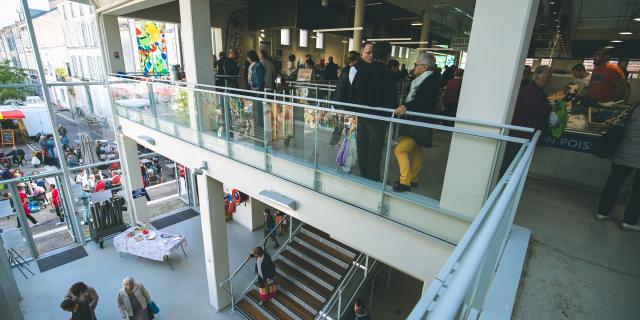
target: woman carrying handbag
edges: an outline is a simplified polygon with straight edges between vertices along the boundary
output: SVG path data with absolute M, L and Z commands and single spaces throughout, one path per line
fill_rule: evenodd
M 146 288 L 140 283 L 136 283 L 134 279 L 130 277 L 126 277 L 122 283 L 123 288 L 119 291 L 117 301 L 121 313 L 122 319 L 135 320 L 149 320 L 154 319 L 154 315 L 160 311 L 152 300 Z
M 256 258 L 256 265 L 255 269 L 258 276 L 258 280 L 256 284 L 259 288 L 260 300 L 259 304 L 262 305 L 267 301 L 275 297 L 277 289 L 274 281 L 275 271 L 275 266 L 272 261 L 270 255 L 260 246 L 254 248 L 249 258 Z

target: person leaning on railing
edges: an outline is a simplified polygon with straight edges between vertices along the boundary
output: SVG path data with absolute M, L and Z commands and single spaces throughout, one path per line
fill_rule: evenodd
M 393 187 L 393 191 L 400 192 L 410 191 L 412 186 L 417 186 L 419 175 L 422 168 L 422 147 L 430 148 L 432 145 L 433 129 L 409 125 L 401 125 L 398 134 L 398 143 L 395 148 L 394 151 L 400 170 L 400 179 Z M 415 64 L 414 71 L 416 77 L 411 83 L 409 92 L 403 103 L 396 109 L 395 114 L 399 116 L 405 116 L 407 111 L 434 114 L 436 111 L 436 104 L 440 89 L 440 78 L 434 73 L 436 66 L 436 60 L 434 55 L 429 53 L 423 53 L 418 56 Z M 408 120 L 419 121 L 423 121 L 426 119 L 419 117 L 407 117 Z

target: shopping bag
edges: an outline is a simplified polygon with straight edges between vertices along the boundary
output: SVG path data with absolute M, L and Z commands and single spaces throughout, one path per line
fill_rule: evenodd
M 259 298 L 261 301 L 265 301 L 270 298 L 269 287 L 270 286 L 264 286 L 262 287 L 258 287 L 259 291 Z
M 148 307 L 150 311 L 154 314 L 158 314 L 160 311 L 159 307 L 155 304 L 156 303 L 152 301 L 148 303 Z
M 346 165 L 346 158 L 348 154 L 349 144 L 349 136 L 345 136 L 337 156 L 336 161 L 337 165 L 343 167 Z
M 557 109 L 555 113 L 558 118 L 558 122 L 556 126 L 551 127 L 550 130 L 551 135 L 555 138 L 560 138 L 564 131 L 567 125 L 568 121 L 568 114 L 566 105 L 566 101 L 561 101 L 557 103 Z
M 276 296 L 277 290 L 277 284 L 274 282 L 268 286 L 269 290 L 269 298 L 274 298 Z

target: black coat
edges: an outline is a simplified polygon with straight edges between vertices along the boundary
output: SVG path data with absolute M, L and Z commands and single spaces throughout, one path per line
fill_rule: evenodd
M 346 66 L 337 81 L 335 94 L 333 100 L 341 102 L 348 102 L 349 98 L 349 94 L 351 86 L 349 79 L 349 71 L 350 67 Z
M 270 255 L 266 252 L 264 252 L 264 258 L 261 265 L 261 270 L 263 277 L 263 279 L 273 279 L 273 278 L 275 274 L 275 266 L 271 259 Z M 256 260 L 255 270 L 256 274 L 260 274 L 258 272 L 258 265 Z
M 389 69 L 386 64 L 375 61 L 370 64 L 361 64 L 356 66 L 358 71 L 352 83 L 349 98 L 349 102 L 362 105 L 388 109 L 392 111 L 398 106 L 395 77 Z M 357 112 L 386 117 L 390 117 L 392 112 L 375 111 L 358 108 Z
M 332 62 L 331 62 L 327 64 L 325 68 L 325 80 L 334 80 L 338 79 L 337 73 L 338 69 L 338 65 Z
M 440 79 L 435 74 L 431 74 L 423 81 L 416 91 L 414 99 L 410 102 L 404 104 L 408 111 L 420 113 L 436 114 L 437 100 L 440 93 Z M 412 138 L 420 145 L 427 147 L 431 147 L 432 143 L 432 129 L 424 128 L 413 126 L 402 126 L 399 131 L 399 136 L 407 136 Z M 436 122 L 432 119 L 415 116 L 408 116 L 407 119 L 413 121 L 433 123 Z

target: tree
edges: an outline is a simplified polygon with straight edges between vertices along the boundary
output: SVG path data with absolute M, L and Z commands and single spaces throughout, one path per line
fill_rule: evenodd
M 12 67 L 7 59 L 0 63 L 0 83 L 5 84 L 23 84 L 27 83 L 27 75 L 24 69 Z M 4 88 L 0 90 L 0 103 L 10 99 L 19 99 L 24 100 L 26 96 L 32 92 L 29 88 Z

